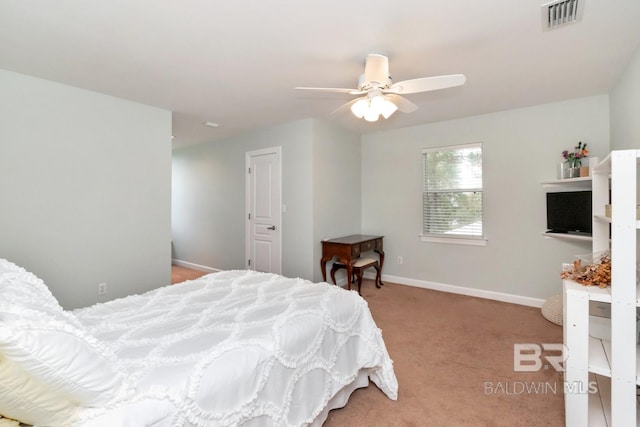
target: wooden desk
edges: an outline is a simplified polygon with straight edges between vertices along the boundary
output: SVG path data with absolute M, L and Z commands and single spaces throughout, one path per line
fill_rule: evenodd
M 358 234 L 322 241 L 322 257 L 320 261 L 323 279 L 326 283 L 326 263 L 335 257 L 337 257 L 339 261 L 347 266 L 347 274 L 349 289 L 353 272 L 353 264 L 361 253 L 372 250 L 379 254 L 380 262 L 380 268 L 381 270 L 384 262 L 383 240 L 383 236 L 367 235 L 362 235 Z

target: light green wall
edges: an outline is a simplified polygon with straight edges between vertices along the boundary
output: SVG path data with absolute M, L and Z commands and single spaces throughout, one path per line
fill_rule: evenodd
M 541 181 L 555 178 L 562 150 L 571 148 L 579 141 L 588 142 L 592 156 L 605 156 L 609 150 L 609 96 L 603 95 L 360 136 L 342 130 L 327 122 L 311 119 L 280 126 L 231 139 L 174 151 L 174 191 L 173 214 L 174 258 L 214 268 L 244 268 L 244 153 L 249 150 L 279 145 L 283 147 L 283 201 L 288 210 L 283 216 L 283 274 L 320 281 L 320 277 L 321 239 L 360 232 L 385 235 L 385 275 L 402 279 L 431 282 L 542 299 L 560 291 L 558 273 L 560 264 L 590 250 L 588 245 L 544 238 L 539 234 L 546 229 L 545 194 Z M 489 241 L 487 248 L 419 242 L 421 218 L 421 148 L 478 141 L 484 143 L 485 191 L 485 227 Z M 396 263 L 398 256 L 404 257 L 403 266 Z
M 313 261 L 312 157 L 312 119 L 307 119 L 216 142 L 173 150 L 173 214 L 172 219 L 174 259 L 180 260 L 216 269 L 246 269 L 245 250 L 245 152 L 279 145 L 282 149 L 282 203 L 288 207 L 282 218 L 282 273 L 286 276 L 313 278 Z
M 322 240 L 360 233 L 361 207 L 360 193 L 361 187 L 361 169 L 360 136 L 337 127 L 327 121 L 313 120 L 313 154 L 312 158 L 313 170 L 313 229 L 314 233 L 313 238 L 314 281 L 322 281 L 322 273 L 319 262 L 322 256 Z M 332 264 L 327 264 L 329 272 Z M 327 280 L 330 281 L 330 277 L 327 273 Z
M 321 255 L 321 239 L 360 232 L 360 137 L 326 121 L 307 119 L 207 144 L 173 150 L 173 259 L 215 269 L 245 269 L 245 152 L 275 146 L 282 147 L 282 202 L 286 209 L 282 216 L 282 275 L 320 281 L 322 277 L 319 262 Z
M 588 142 L 593 156 L 604 155 L 609 152 L 609 108 L 607 95 L 603 95 L 556 103 L 376 133 L 362 136 L 362 232 L 368 234 L 383 234 L 385 238 L 385 274 L 411 280 L 431 282 L 542 299 L 561 292 L 560 265 L 578 254 L 591 252 L 590 246 L 545 238 L 539 234 L 546 229 L 545 191 L 540 181 L 555 179 L 562 150 L 572 148 L 579 141 Z M 422 180 L 421 150 L 425 148 L 474 142 L 483 142 L 484 194 L 484 227 L 488 242 L 486 247 L 429 243 L 421 242 L 418 236 L 421 232 Z M 397 256 L 403 256 L 403 265 L 397 263 Z
M 610 94 L 610 99 L 611 107 L 610 111 L 611 119 L 611 150 L 630 149 L 640 149 L 640 48 L 638 48 L 635 53 L 629 64 Z
M 41 277 L 65 308 L 75 308 L 147 290 L 170 283 L 171 112 L 48 81 L 0 70 L 0 193 L 0 257 L 9 259 Z M 107 282 L 107 295 L 98 297 L 98 283 Z

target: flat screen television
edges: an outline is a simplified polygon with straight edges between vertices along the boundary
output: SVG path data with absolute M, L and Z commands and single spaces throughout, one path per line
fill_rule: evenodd
M 549 192 L 546 194 L 547 198 L 547 226 L 548 232 L 555 233 L 567 233 L 586 234 L 590 235 L 592 232 L 592 191 L 571 191 L 569 192 Z

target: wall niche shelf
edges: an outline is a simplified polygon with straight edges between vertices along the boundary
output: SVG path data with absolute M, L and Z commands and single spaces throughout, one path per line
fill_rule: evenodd
M 550 180 L 542 181 L 541 183 L 544 188 L 557 188 L 566 186 L 570 186 L 579 189 L 591 189 L 592 181 L 592 176 L 586 177 L 571 178 Z
M 554 239 L 566 240 L 577 241 L 592 242 L 593 238 L 592 236 L 582 234 L 560 233 L 544 232 L 540 232 L 545 238 Z
M 541 182 L 542 187 L 550 192 L 569 191 L 592 190 L 592 176 L 583 177 L 547 180 Z M 583 234 L 565 233 L 551 233 L 547 231 L 542 231 L 541 235 L 548 239 L 554 239 L 578 242 L 593 242 L 593 236 Z

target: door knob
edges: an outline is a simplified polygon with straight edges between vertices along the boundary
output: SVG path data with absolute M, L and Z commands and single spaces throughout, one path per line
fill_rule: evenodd
M 276 230 L 276 226 L 274 225 L 271 226 L 266 228 L 269 230 Z

